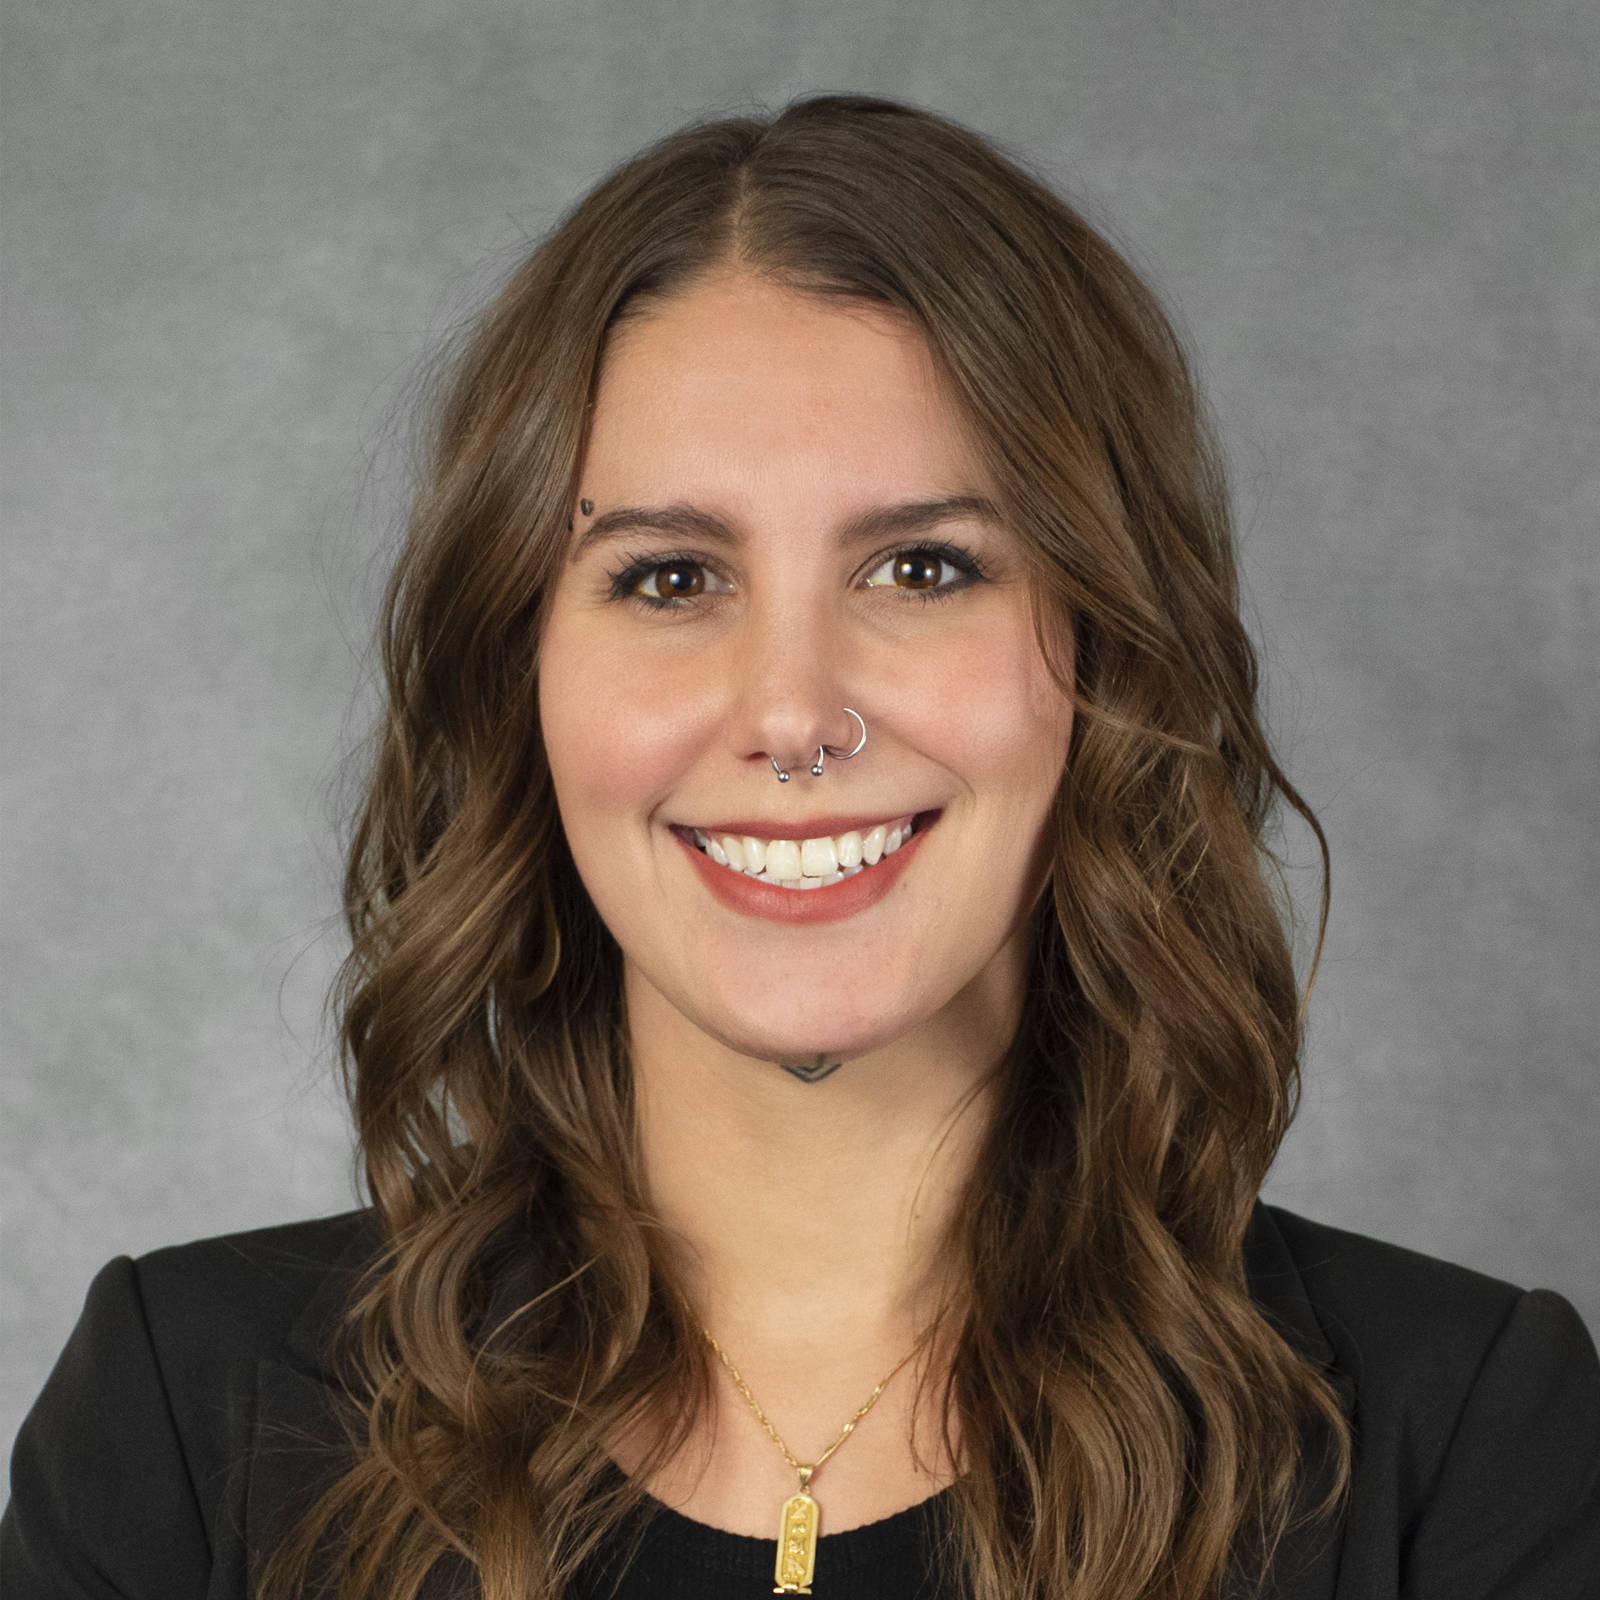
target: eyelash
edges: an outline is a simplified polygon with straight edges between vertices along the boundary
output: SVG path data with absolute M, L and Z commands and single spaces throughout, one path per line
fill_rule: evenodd
M 989 576 L 978 556 L 962 547 L 943 542 L 924 541 L 892 549 L 872 558 L 868 568 L 869 573 L 878 570 L 888 563 L 914 556 L 929 556 L 937 559 L 954 570 L 957 579 L 953 582 L 928 589 L 900 589 L 902 598 L 930 602 L 944 600 L 976 584 L 989 581 Z M 880 586 L 899 589 L 895 584 Z
M 684 552 L 670 553 L 625 556 L 623 567 L 609 574 L 610 596 L 613 600 L 632 600 L 654 610 L 679 610 L 689 603 L 689 599 L 644 595 L 635 592 L 636 586 L 657 569 L 674 565 L 693 566 L 715 574 L 717 568 L 703 557 Z
M 887 563 L 918 555 L 936 558 L 954 570 L 956 581 L 928 589 L 900 589 L 895 584 L 872 586 L 898 589 L 903 598 L 928 602 L 946 599 L 975 584 L 989 581 L 988 573 L 977 556 L 963 548 L 949 543 L 924 541 L 891 549 L 871 558 L 867 571 L 875 572 Z M 638 585 L 656 569 L 676 565 L 694 566 L 715 574 L 719 570 L 704 557 L 686 552 L 626 556 L 622 567 L 608 574 L 610 599 L 635 601 L 653 610 L 679 610 L 690 604 L 690 599 L 644 595 L 636 592 Z

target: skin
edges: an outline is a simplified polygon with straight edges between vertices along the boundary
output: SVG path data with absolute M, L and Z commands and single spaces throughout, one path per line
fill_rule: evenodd
M 1072 708 L 1040 656 L 1017 542 L 991 513 L 995 492 L 920 335 L 895 314 L 805 295 L 744 273 L 714 273 L 618 329 L 601 372 L 575 501 L 572 551 L 550 599 L 541 648 L 541 716 L 564 827 L 586 887 L 623 950 L 641 1145 L 651 1201 L 668 1229 L 690 1298 L 798 1458 L 812 1461 L 920 1333 L 945 1294 L 938 1251 L 986 1126 L 993 1073 L 1021 1014 L 1027 920 L 1049 874 L 1043 831 L 1067 752 Z M 843 906 L 809 922 L 726 902 L 710 865 L 673 830 L 753 818 L 796 840 L 838 830 L 826 823 L 913 815 L 920 829 L 864 904 L 850 900 L 869 873 L 833 890 L 755 894 Z M 796 1478 L 719 1368 L 712 1403 L 685 1447 L 647 1482 L 654 1494 L 698 1521 L 769 1538 Z M 930 1346 L 815 1479 L 826 1531 L 840 1531 L 899 1511 L 947 1483 L 951 1471 L 916 1382 L 941 1362 Z M 859 758 L 809 772 L 816 745 L 856 743 L 846 704 L 865 718 L 869 742 Z M 933 590 L 896 585 L 894 559 L 910 554 Z M 676 574 L 701 588 L 667 608 L 649 604 Z M 904 508 L 963 503 L 909 534 Z M 641 1471 L 648 1438 L 618 1439 L 618 1463 Z M 976 560 L 982 577 L 964 580 L 954 551 Z M 794 773 L 779 785 L 772 758 Z

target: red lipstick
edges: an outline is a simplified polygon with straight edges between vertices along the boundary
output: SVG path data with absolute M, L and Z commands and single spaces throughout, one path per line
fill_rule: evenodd
M 799 924 L 832 922 L 852 916 L 881 901 L 893 888 L 938 816 L 937 812 L 919 814 L 911 835 L 894 854 L 836 884 L 813 890 L 789 890 L 758 882 L 748 875 L 717 864 L 686 836 L 688 830 L 673 830 L 707 888 L 723 905 L 738 913 L 767 920 Z M 860 818 L 824 818 L 807 820 L 801 833 L 793 823 L 716 825 L 715 834 L 748 835 L 759 838 L 815 838 L 875 825 L 882 820 L 881 814 L 864 823 Z

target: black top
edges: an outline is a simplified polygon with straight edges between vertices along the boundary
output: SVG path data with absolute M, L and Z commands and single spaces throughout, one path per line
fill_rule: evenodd
M 92 1284 L 83 1316 L 20 1434 L 13 1457 L 11 1504 L 0 1527 L 0 1576 L 8 1600 L 248 1600 L 248 1575 L 327 1463 L 340 1435 L 330 1413 L 326 1346 L 356 1274 L 379 1244 L 370 1215 L 358 1213 L 191 1244 L 109 1264 Z M 1282 1549 L 1268 1593 L 1275 1600 L 1600 1600 L 1600 1363 L 1580 1319 L 1558 1295 L 1519 1289 L 1425 1257 L 1258 1206 L 1245 1249 L 1252 1295 L 1287 1339 L 1327 1372 L 1353 1424 L 1357 1453 L 1351 1496 L 1337 1525 L 1303 1530 Z M 662 1510 L 648 1526 L 642 1554 L 618 1596 L 741 1600 L 771 1592 L 774 1543 L 724 1534 Z M 927 1572 L 938 1501 L 866 1528 L 823 1537 L 814 1588 L 820 1600 L 912 1600 Z M 585 1600 L 608 1588 L 599 1563 L 584 1581 Z
M 632 1561 L 623 1561 L 629 1545 L 626 1540 L 581 1573 L 573 1600 L 749 1600 L 773 1594 L 776 1541 L 724 1532 L 686 1518 L 661 1505 L 653 1507 Z M 816 1600 L 937 1600 L 935 1572 L 943 1495 L 867 1526 L 820 1538 L 812 1587 Z

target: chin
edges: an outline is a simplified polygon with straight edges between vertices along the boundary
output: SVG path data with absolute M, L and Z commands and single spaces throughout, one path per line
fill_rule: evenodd
M 856 1059 L 888 1045 L 917 1023 L 918 1018 L 911 1007 L 902 1014 L 890 1014 L 880 1002 L 852 1016 L 828 1015 L 815 1004 L 790 1003 L 753 1013 L 748 1006 L 727 1009 L 718 1017 L 688 1015 L 690 1021 L 734 1052 L 760 1061 L 803 1066 L 821 1055 L 844 1060 Z

